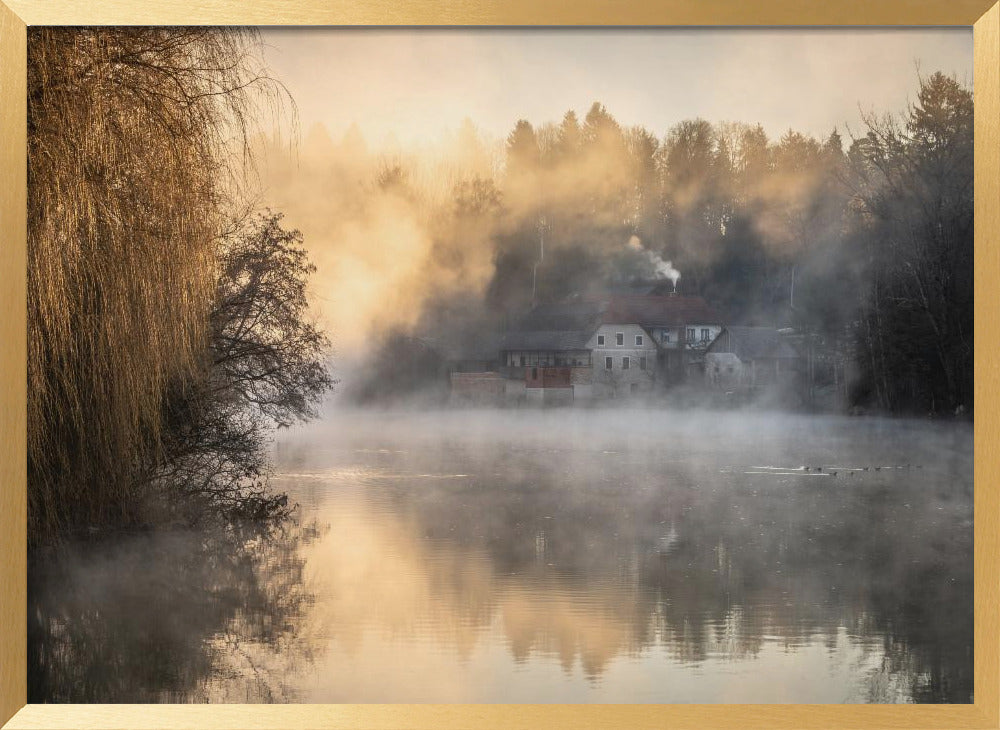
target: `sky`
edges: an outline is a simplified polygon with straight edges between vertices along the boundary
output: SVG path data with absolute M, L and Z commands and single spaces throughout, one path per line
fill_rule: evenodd
M 402 145 L 432 143 L 467 118 L 488 137 L 503 138 L 521 117 L 535 123 L 558 122 L 569 108 L 583 116 L 593 101 L 601 101 L 623 125 L 641 124 L 661 136 L 678 121 L 699 117 L 712 121 L 759 122 L 773 139 L 791 128 L 817 137 L 860 126 L 860 110 L 899 111 L 916 95 L 919 72 L 945 71 L 972 85 L 972 30 L 965 28 L 900 29 L 317 29 L 264 29 L 266 63 L 295 99 L 303 132 L 320 123 L 336 138 L 355 122 L 373 148 L 391 140 Z

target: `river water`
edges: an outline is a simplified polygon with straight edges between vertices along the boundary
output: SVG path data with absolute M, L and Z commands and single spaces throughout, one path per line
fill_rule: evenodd
M 971 702 L 973 682 L 972 427 L 966 424 L 753 414 L 591 410 L 331 413 L 325 420 L 281 435 L 274 449 L 275 485 L 299 504 L 293 523 L 267 530 L 205 534 L 183 530 L 143 535 L 73 552 L 32 568 L 28 699 L 37 702 L 809 702 Z

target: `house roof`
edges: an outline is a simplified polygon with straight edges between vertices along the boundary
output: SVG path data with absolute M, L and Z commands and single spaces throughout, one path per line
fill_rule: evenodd
M 519 320 L 512 329 L 504 334 L 500 344 L 500 350 L 537 350 L 556 351 L 583 350 L 596 327 L 606 303 L 592 300 L 577 300 L 565 302 L 552 303 L 536 306 Z
M 487 362 L 496 359 L 499 348 L 499 338 L 495 336 L 481 338 L 475 341 L 460 341 L 449 339 L 423 338 L 419 339 L 421 344 L 438 352 L 445 360 L 454 362 L 465 361 L 482 361 Z
M 637 324 L 644 327 L 659 326 L 670 327 L 719 324 L 723 321 L 719 313 L 699 297 L 691 297 L 656 295 L 616 294 L 605 300 L 579 300 L 541 305 L 534 308 L 518 321 L 513 328 L 504 335 L 500 345 L 501 350 L 542 350 L 559 351 L 584 349 L 591 336 L 600 324 Z
M 775 328 L 763 327 L 729 326 L 724 328 L 720 334 L 707 348 L 707 352 L 717 352 L 722 350 L 735 353 L 741 360 L 752 359 L 790 359 L 799 357 L 799 353 L 791 345 Z
M 726 363 L 735 364 L 741 362 L 735 353 L 727 352 L 717 353 L 719 352 L 706 352 L 705 358 L 707 362 Z
M 611 299 L 602 315 L 602 322 L 607 324 L 616 323 L 631 323 L 647 326 L 675 327 L 690 325 L 699 325 L 722 324 L 723 320 L 720 314 L 701 297 L 646 295 L 615 295 Z
M 610 289 L 611 295 L 655 295 L 662 296 L 675 294 L 676 290 L 672 281 L 668 279 L 635 279 L 627 283 L 615 286 Z
M 593 330 L 587 330 L 552 330 L 518 331 L 507 332 L 501 342 L 501 350 L 538 350 L 555 351 L 584 350 Z
M 606 302 L 590 300 L 577 300 L 573 301 L 546 304 L 536 306 L 516 322 L 512 330 L 520 331 L 594 330 L 600 318 L 601 313 L 606 306 Z

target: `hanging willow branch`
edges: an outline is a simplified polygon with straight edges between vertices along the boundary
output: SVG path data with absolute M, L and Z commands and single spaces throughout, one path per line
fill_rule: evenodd
M 159 446 L 163 398 L 169 382 L 193 375 L 209 335 L 208 315 L 217 282 L 216 245 L 230 199 L 247 169 L 250 132 L 261 109 L 277 107 L 282 89 L 262 71 L 256 34 L 247 30 L 195 28 L 44 28 L 30 30 L 28 49 L 28 128 L 29 184 L 28 239 L 28 410 L 29 516 L 32 536 L 55 532 L 71 523 L 98 524 L 121 519 L 145 455 Z

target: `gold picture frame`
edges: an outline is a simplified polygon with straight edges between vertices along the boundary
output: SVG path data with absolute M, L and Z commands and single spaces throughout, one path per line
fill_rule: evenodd
M 418 0 L 359 3 L 348 0 L 252 0 L 161 0 L 153 4 L 134 0 L 0 0 L 0 293 L 0 534 L 4 535 L 0 550 L 0 725 L 6 728 L 302 728 L 325 727 L 378 728 L 416 727 L 591 728 L 703 727 L 802 728 L 1000 728 L 1000 491 L 995 477 L 1000 463 L 1000 409 L 995 398 L 1000 385 L 1000 363 L 984 345 L 975 351 L 975 704 L 966 705 L 874 706 L 816 705 L 296 705 L 285 706 L 67 705 L 26 705 L 26 142 L 26 26 L 31 25 L 145 24 L 356 25 L 609 25 L 768 26 L 841 25 L 970 26 L 974 27 L 976 304 L 975 339 L 990 344 L 1000 332 L 1000 115 L 1000 5 L 993 0 L 841 0 L 836 3 L 766 0 L 743 3 L 732 0 L 581 0 L 543 4 L 533 0 Z

